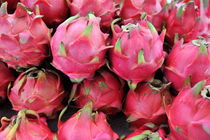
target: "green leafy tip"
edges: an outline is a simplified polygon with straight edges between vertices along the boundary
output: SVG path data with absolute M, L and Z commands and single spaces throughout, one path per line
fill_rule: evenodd
M 78 14 L 76 15 L 71 17 L 66 20 L 66 21 L 68 24 L 71 23 L 71 22 L 81 16 Z
M 138 64 L 145 63 L 144 53 L 143 49 L 141 49 L 138 54 Z
M 65 43 L 61 42 L 58 52 L 58 54 L 63 56 L 67 56 L 64 44 Z
M 6 2 L 2 3 L 2 4 L 0 8 L 0 15 L 6 15 L 7 13 L 7 7 L 8 3 Z
M 137 85 L 137 83 L 133 83 L 130 81 L 128 81 L 128 85 L 130 89 L 134 91 L 136 89 Z
M 91 37 L 90 36 L 92 32 L 93 26 L 93 24 L 89 24 L 84 30 L 82 33 L 83 36 Z
M 176 14 L 176 15 L 178 18 L 182 18 L 183 14 L 185 10 L 185 6 L 183 4 L 178 10 Z
M 201 91 L 206 82 L 205 80 L 199 82 L 195 85 L 194 85 L 193 89 L 192 87 L 193 93 L 196 97 Z
M 147 25 L 151 32 L 152 33 L 156 33 L 157 32 L 155 28 L 152 23 L 151 24 L 148 20 L 147 22 Z
M 116 43 L 114 49 L 115 52 L 117 52 L 121 53 L 121 39 L 119 38 Z
M 96 56 L 89 62 L 92 63 L 99 62 L 99 58 L 100 57 Z

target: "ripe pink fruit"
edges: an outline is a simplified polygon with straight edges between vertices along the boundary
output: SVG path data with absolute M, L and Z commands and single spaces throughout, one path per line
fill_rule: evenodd
M 58 139 L 61 140 L 70 140 L 68 139 L 75 140 L 115 140 L 120 137 L 114 132 L 113 131 L 109 125 L 106 120 L 106 115 L 101 112 L 99 114 L 98 112 L 94 113 L 92 111 L 92 102 L 89 102 L 80 110 L 76 113 L 64 123 L 59 125 L 58 128 Z
M 167 22 L 167 36 L 172 39 L 173 41 L 176 34 L 177 34 L 179 38 L 184 38 L 184 41 L 187 42 L 192 41 L 190 40 L 196 39 L 198 35 L 200 35 L 208 24 L 206 24 L 202 21 L 204 20 L 199 20 L 200 17 L 199 10 L 195 8 L 195 4 L 191 1 L 186 3 L 185 2 L 181 2 L 174 4 L 173 8 L 170 13 Z
M 25 67 L 38 66 L 48 55 L 48 50 L 47 45 L 49 44 L 50 36 L 50 32 L 51 32 L 47 27 L 42 20 L 42 16 L 33 14 L 32 12 L 28 11 L 24 5 L 20 3 L 18 3 L 17 8 L 14 14 L 7 14 L 7 4 L 3 3 L 0 9 L 0 25 L 1 23 L 0 30 L 0 60 L 1 60 L 7 63 L 9 67 L 16 68 Z
M 8 4 L 8 8 L 7 6 L 9 13 L 11 13 L 16 9 L 17 3 L 20 1 L 18 0 L 0 0 L 0 6 L 3 2 L 7 2 Z
M 109 27 L 110 27 L 111 22 L 115 13 L 115 9 L 114 2 L 113 0 L 71 0 L 71 3 L 70 0 L 66 0 L 68 1 L 70 10 L 72 15 L 75 15 L 79 13 L 82 16 L 86 16 L 89 12 L 93 12 L 96 16 L 101 18 L 101 22 L 102 26 Z
M 113 113 L 117 112 L 121 110 L 122 103 L 123 87 L 123 83 L 121 83 L 119 79 L 117 79 L 114 75 L 107 71 L 100 71 L 98 75 L 97 73 L 96 76 L 91 79 L 84 80 L 83 82 L 78 85 L 75 95 L 75 99 L 78 106 L 81 108 L 89 101 L 92 101 L 93 103 L 93 109 L 96 110 L 101 110 L 108 113 Z
M 172 82 L 172 86 L 178 91 L 180 91 L 187 84 L 191 84 L 192 86 L 198 82 L 202 80 L 206 80 L 210 78 L 210 47 L 205 40 L 201 39 L 197 40 L 194 40 L 191 42 L 183 44 L 183 40 L 179 41 L 175 44 L 166 61 L 165 71 L 165 75 L 167 79 L 171 82 Z
M 158 125 L 162 123 L 166 122 L 166 118 L 164 106 L 163 97 L 167 96 L 171 96 L 170 95 L 166 87 L 169 85 L 165 84 L 162 84 L 160 80 L 155 80 L 151 83 L 147 83 L 139 85 L 135 90 L 130 90 L 127 95 L 126 100 L 124 114 L 128 117 L 127 121 L 130 123 L 132 128 L 138 128 L 143 125 L 143 124 L 152 122 L 153 123 Z
M 67 4 L 65 0 L 20 0 L 25 6 L 35 11 L 37 10 L 37 6 L 39 7 L 40 13 L 40 14 L 44 16 L 43 19 L 47 25 L 51 26 L 55 26 L 59 24 L 65 20 L 67 18 L 68 14 L 69 13 Z
M 64 91 L 63 85 L 62 85 L 60 77 L 56 72 L 49 70 L 47 70 L 43 69 L 39 70 L 36 68 L 32 68 L 27 71 L 21 74 L 15 81 L 13 86 L 8 94 L 8 97 L 12 104 L 14 110 L 20 110 L 25 108 L 37 111 L 39 114 L 43 114 L 48 116 L 52 116 L 55 112 L 61 109 L 62 109 L 62 101 L 65 96 Z
M 110 53 L 111 69 L 119 76 L 123 79 L 128 81 L 132 87 L 133 85 L 134 89 L 138 82 L 151 80 L 153 78 L 155 71 L 161 67 L 164 60 L 165 54 L 163 50 L 163 46 L 165 31 L 163 31 L 159 37 L 158 33 L 152 24 L 143 20 L 136 24 L 129 23 L 120 27 L 118 26 L 112 27 L 113 33 L 113 38 L 112 42 L 114 46 Z
M 14 81 L 15 79 L 14 75 L 10 69 L 6 67 L 4 63 L 0 62 L 0 102 L 1 100 L 6 98 L 7 89 L 10 82 Z
M 210 117 L 209 113 L 210 103 L 210 85 L 205 85 L 205 81 L 202 81 L 198 83 L 192 88 L 186 88 L 180 91 L 180 92 L 172 104 L 168 106 L 167 113 L 171 130 L 170 137 L 171 140 L 205 140 L 209 139 L 210 135 Z
M 0 129 L 0 139 L 3 140 L 52 140 L 55 136 L 50 130 L 47 126 L 47 124 L 44 118 L 40 118 L 37 113 L 31 110 L 22 110 L 20 111 L 19 111 L 17 116 L 12 117 L 11 119 L 4 117 L 1 119 L 1 123 L 2 125 Z
M 106 45 L 106 40 L 109 35 L 102 33 L 99 26 L 100 18 L 96 17 L 91 13 L 86 17 L 79 17 L 77 15 L 68 19 L 58 27 L 51 41 L 51 48 L 53 56 L 53 65 L 58 69 L 64 73 L 69 76 L 72 81 L 79 82 L 86 78 L 89 78 L 94 75 L 95 71 L 105 64 L 105 56 L 106 50 L 111 47 Z
M 122 7 L 120 11 L 120 16 L 125 19 L 134 18 L 135 18 L 139 19 L 141 14 L 143 13 L 147 13 L 149 15 L 154 15 L 158 13 L 162 10 L 162 7 L 166 4 L 166 0 L 124 0 L 124 3 L 123 1 Z
M 154 129 L 149 127 L 143 126 L 139 128 L 132 133 L 130 134 L 124 139 L 122 140 L 148 140 L 146 139 L 153 140 L 168 140 L 170 139 L 166 138 L 166 134 L 164 129 L 163 128 L 159 128 L 159 129 L 155 131 L 156 130 L 152 130 Z M 148 124 L 151 125 L 155 125 L 153 124 Z

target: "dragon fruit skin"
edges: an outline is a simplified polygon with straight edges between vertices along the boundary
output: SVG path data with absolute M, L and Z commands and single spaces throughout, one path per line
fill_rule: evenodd
M 112 0 L 78 0 L 71 0 L 71 3 L 70 0 L 66 0 L 68 1 L 70 10 L 72 15 L 80 14 L 82 16 L 86 16 L 89 12 L 93 12 L 96 16 L 101 18 L 101 25 L 105 27 L 110 27 L 111 21 L 112 21 L 115 14 L 116 8 L 115 10 L 114 1 Z
M 3 2 L 7 2 L 8 4 L 8 10 L 11 14 L 16 8 L 17 4 L 19 1 L 20 0 L 1 0 L 0 2 L 0 6 Z
M 35 11 L 37 6 L 39 6 L 40 14 L 44 16 L 43 19 L 45 23 L 51 27 L 52 26 L 56 26 L 62 22 L 67 18 L 68 14 L 69 13 L 67 4 L 65 0 L 19 0 L 27 7 L 31 9 L 33 9 L 33 11 Z
M 182 90 L 180 92 L 172 104 L 168 106 L 167 113 L 171 130 L 170 137 L 168 137 L 172 140 L 178 140 L 176 139 L 183 140 L 205 140 L 209 139 L 210 135 L 210 119 L 209 112 L 210 102 L 209 97 L 210 85 L 205 85 L 205 81 L 200 81 L 202 82 L 197 83 L 193 88 L 189 87 Z
M 120 16 L 125 19 L 133 18 L 135 19 L 139 19 L 141 14 L 143 13 L 147 13 L 149 15 L 153 15 L 157 14 L 161 11 L 163 7 L 166 3 L 166 0 L 139 0 L 141 1 L 137 0 L 125 0 L 122 4 L 122 6 L 120 10 Z
M 111 113 L 112 114 L 121 110 L 122 103 L 123 89 L 123 83 L 121 83 L 119 79 L 118 79 L 111 73 L 107 71 L 100 71 L 98 75 L 97 75 L 91 79 L 84 80 L 78 87 L 75 94 L 75 97 L 77 105 L 81 108 L 89 101 L 92 101 L 93 103 L 93 109 L 96 110 L 101 110 L 107 113 Z
M 121 78 L 128 81 L 132 85 L 136 85 L 138 82 L 151 80 L 153 78 L 155 71 L 161 67 L 165 57 L 165 53 L 163 50 L 163 45 L 165 32 L 164 30 L 159 37 L 157 32 L 151 23 L 150 23 L 143 20 L 136 24 L 132 24 L 128 23 L 127 25 L 121 27 L 122 29 L 115 25 L 113 28 L 113 36 L 112 43 L 115 47 L 111 49 L 110 54 L 111 67 L 112 71 L 116 73 Z
M 177 34 L 179 38 L 184 38 L 185 43 L 186 42 L 189 42 L 194 39 L 195 39 L 205 31 L 205 27 L 208 27 L 208 23 L 207 25 L 203 20 L 199 20 L 200 17 L 199 10 L 195 8 L 195 4 L 191 1 L 189 2 L 180 2 L 175 4 L 174 7 L 175 8 L 172 8 L 170 13 L 168 17 L 167 24 L 166 29 L 167 27 L 167 36 L 172 40 L 174 40 L 175 35 Z
M 31 109 L 36 111 L 40 114 L 43 114 L 49 117 L 53 116 L 55 112 L 61 109 L 62 109 L 62 101 L 65 96 L 64 88 L 61 82 L 60 76 L 55 72 L 50 70 L 39 70 L 35 68 L 32 68 L 27 71 L 21 74 L 16 80 L 13 85 L 8 94 L 8 97 L 12 104 L 14 110 L 20 110 L 25 108 L 27 109 Z
M 22 110 L 20 111 L 19 111 L 17 116 L 12 117 L 11 119 L 4 117 L 1 119 L 1 123 L 2 125 L 0 129 L 0 139 L 3 140 L 30 140 L 52 140 L 55 136 L 50 130 L 48 127 L 46 122 L 44 118 L 40 118 L 37 113 L 31 110 Z
M 170 139 L 166 138 L 166 133 L 164 129 L 162 128 L 157 129 L 159 130 L 152 130 L 154 129 L 149 127 L 143 126 L 142 126 L 130 134 L 125 138 L 122 140 L 139 140 L 148 139 L 157 140 L 155 139 L 160 140 L 168 140 Z
M 57 28 L 57 30 L 52 38 L 51 43 L 51 48 L 53 56 L 53 60 L 52 64 L 59 70 L 66 74 L 72 81 L 77 82 L 81 81 L 86 78 L 89 78 L 94 75 L 95 71 L 105 64 L 106 60 L 105 61 L 105 56 L 106 50 L 111 47 L 106 45 L 106 40 L 108 35 L 101 32 L 99 25 L 101 19 L 91 14 L 89 14 L 88 17 L 79 17 L 77 15 L 68 19 Z
M 18 3 L 17 8 L 14 14 L 7 14 L 7 3 L 3 3 L 0 10 L 1 11 L 0 20 L 0 24 L 4 26 L 0 26 L 0 60 L 1 60 L 7 63 L 9 67 L 11 67 L 15 69 L 18 68 L 23 67 L 25 68 L 33 66 L 38 66 L 48 55 L 48 49 L 47 45 L 49 44 L 50 36 L 51 31 L 49 30 L 42 20 L 40 15 L 36 15 L 26 9 L 24 5 L 20 3 Z
M 167 121 L 166 115 L 164 107 L 163 97 L 166 96 L 170 96 L 169 92 L 166 87 L 169 85 L 165 84 L 161 85 L 162 84 L 159 80 L 155 80 L 151 83 L 139 84 L 135 90 L 130 90 L 127 95 L 126 100 L 124 112 L 127 117 L 128 117 L 127 120 L 130 124 L 132 129 L 138 128 L 144 124 L 152 122 L 153 123 L 157 125 L 159 125 Z M 154 83 L 158 83 L 158 87 L 155 87 Z
M 179 91 L 187 84 L 189 84 L 187 82 L 193 86 L 193 85 L 202 80 L 206 80 L 210 79 L 210 46 L 205 44 L 204 43 L 203 45 L 201 40 L 195 40 L 191 42 L 183 44 L 183 40 L 179 40 L 174 46 L 172 50 L 169 54 L 166 60 L 165 71 L 165 77 L 166 77 L 168 81 L 172 82 L 172 86 L 178 91 Z M 193 42 L 198 42 L 198 43 L 199 44 L 194 44 Z
M 64 123 L 59 125 L 58 128 L 58 139 L 61 140 L 69 140 L 70 137 L 71 139 L 72 140 L 115 140 L 120 137 L 114 132 L 113 131 L 109 125 L 106 120 L 106 115 L 101 112 L 97 113 L 98 112 L 94 113 L 92 111 L 92 103 L 90 102 L 88 102 L 84 107 L 76 113 Z M 80 133 L 83 132 L 82 134 Z
M 7 90 L 9 83 L 15 80 L 15 77 L 12 71 L 8 68 L 6 66 L 4 63 L 0 62 L 0 100 L 4 100 L 6 97 Z

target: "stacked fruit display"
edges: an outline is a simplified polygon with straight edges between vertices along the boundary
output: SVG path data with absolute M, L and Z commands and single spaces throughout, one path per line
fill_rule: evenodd
M 0 115 L 7 115 L 1 118 L 0 140 L 134 140 L 210 140 L 210 20 L 210 0 L 122 0 L 11 0 L 2 0 L 0 10 Z M 125 128 L 119 120 L 113 130 L 112 118 L 120 119 L 124 118 L 129 126 L 128 130 L 118 131 Z M 51 119 L 56 120 L 57 124 L 51 125 Z M 74 111 L 73 115 L 67 112 Z M 4 109 L 7 105 L 10 109 Z

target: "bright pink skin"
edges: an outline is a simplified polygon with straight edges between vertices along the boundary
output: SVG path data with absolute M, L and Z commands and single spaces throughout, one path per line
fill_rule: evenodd
M 20 0 L 25 6 L 33 10 L 34 11 L 36 11 L 36 7 L 37 5 L 39 6 L 40 14 L 44 16 L 43 19 L 45 23 L 51 27 L 59 25 L 62 22 L 68 17 L 68 13 L 69 13 L 67 4 L 65 0 Z
M 99 26 L 100 22 L 100 18 L 90 15 L 90 17 L 83 17 L 75 18 L 72 22 L 70 18 L 68 19 L 58 27 L 51 41 L 51 48 L 53 56 L 53 60 L 52 64 L 59 70 L 66 74 L 73 81 L 80 81 L 86 78 L 90 78 L 94 75 L 95 71 L 105 64 L 106 60 L 105 61 L 105 56 L 106 50 L 111 47 L 106 45 L 106 40 L 109 35 L 102 33 Z
M 11 140 L 9 139 L 16 140 L 52 140 L 54 136 L 54 135 L 50 130 L 47 125 L 46 121 L 42 118 L 38 118 L 40 117 L 36 114 L 21 113 L 23 114 L 18 114 L 18 116 L 15 116 L 10 119 L 4 117 L 1 119 L 1 123 L 3 124 L 0 129 L 0 139 L 3 140 Z M 12 133 L 12 132 L 15 128 L 15 125 L 17 125 L 17 129 Z M 30 116 L 34 116 L 32 117 L 34 118 L 30 117 Z M 18 121 L 20 122 L 18 125 Z M 27 115 L 31 115 L 29 116 Z M 15 120 L 16 118 L 16 122 Z M 20 115 L 22 116 L 19 116 Z
M 205 27 L 208 27 L 208 23 L 207 25 L 203 20 L 197 20 L 200 18 L 199 9 L 196 9 L 194 4 L 193 2 L 183 3 L 185 2 L 181 2 L 176 4 L 170 13 L 168 17 L 167 24 L 166 29 L 167 27 L 167 36 L 172 40 L 174 40 L 175 34 L 178 34 L 179 38 L 184 38 L 184 41 L 187 42 L 197 38 L 197 36 L 201 35 L 205 29 Z M 183 10 L 183 13 L 179 12 L 182 6 L 185 7 L 185 10 Z
M 9 83 L 15 80 L 15 79 L 14 75 L 10 69 L 6 67 L 6 65 L 1 62 L 0 63 L 0 99 L 5 99 L 6 97 L 6 95 Z
M 205 2 L 204 4 L 204 0 L 195 0 L 194 3 L 195 1 L 195 5 L 197 5 L 199 9 L 200 15 L 202 17 L 200 17 L 203 22 L 203 25 L 204 29 L 202 33 L 200 34 L 207 39 L 209 42 L 210 40 L 210 2 L 207 0 L 205 0 L 206 4 Z M 209 26 L 206 26 L 207 25 Z
M 81 108 L 89 101 L 92 101 L 93 103 L 93 109 L 96 110 L 101 110 L 107 113 L 111 113 L 112 114 L 117 112 L 121 110 L 122 103 L 123 87 L 122 83 L 117 79 L 114 75 L 107 71 L 102 71 L 101 70 L 100 75 L 97 75 L 91 79 L 87 80 L 84 80 L 78 87 L 76 91 L 75 97 L 77 105 Z
M 64 91 L 63 84 L 62 86 L 61 80 L 58 74 L 53 71 L 47 70 L 39 70 L 37 69 L 33 70 L 33 69 L 21 74 L 15 81 L 13 86 L 8 94 L 8 97 L 12 104 L 14 110 L 20 110 L 25 108 L 37 111 L 39 114 L 43 114 L 48 116 L 51 117 L 57 111 L 61 109 L 62 109 L 62 101 L 65 96 Z
M 169 93 L 167 89 L 164 89 L 167 87 L 157 88 L 153 87 L 151 84 L 148 83 L 139 85 L 138 86 L 135 90 L 136 91 L 130 90 L 128 93 L 126 99 L 125 107 L 124 112 L 127 117 L 128 117 L 127 121 L 131 124 L 131 128 L 138 128 L 143 125 L 143 124 L 152 122 L 153 123 L 158 125 L 163 123 L 166 122 L 165 109 L 164 110 L 163 98 L 163 94 L 168 94 L 169 96 Z
M 199 85 L 201 86 L 190 88 L 186 88 L 180 91 L 180 92 L 172 104 L 168 107 L 167 114 L 169 120 L 170 130 L 171 130 L 170 137 L 171 140 L 205 140 L 209 139 L 210 135 L 210 117 L 209 113 L 210 103 L 209 97 L 205 97 L 201 96 L 201 90 L 202 92 L 204 85 Z
M 154 15 L 158 13 L 162 10 L 162 7 L 166 4 L 166 0 L 124 0 L 124 3 L 123 1 L 122 7 L 120 11 L 120 16 L 125 19 L 133 18 L 140 19 L 140 15 L 145 12 L 149 15 Z
M 166 60 L 165 71 L 165 77 L 166 77 L 168 81 L 172 82 L 172 86 L 178 91 L 179 91 L 186 85 L 186 81 L 190 78 L 189 84 L 193 85 L 202 80 L 209 79 L 210 79 L 210 47 L 208 44 L 208 48 L 206 45 L 206 51 L 201 53 L 202 49 L 200 46 L 195 46 L 192 42 L 186 43 L 184 45 L 182 40 L 177 42 L 174 46 L 172 50 L 169 54 Z
M 113 36 L 112 42 L 113 46 L 115 46 L 110 52 L 111 69 L 119 76 L 123 79 L 129 81 L 134 84 L 137 84 L 138 82 L 151 80 L 153 78 L 155 71 L 161 67 L 164 60 L 165 54 L 163 50 L 163 45 L 165 33 L 164 30 L 159 37 L 157 32 L 154 28 L 150 30 L 147 24 L 146 25 L 146 21 L 143 20 L 138 23 L 134 25 L 133 23 L 131 26 L 137 26 L 135 27 L 128 27 L 131 28 L 129 32 L 123 31 L 119 26 L 115 26 L 113 30 Z M 138 56 L 141 51 L 142 52 L 143 50 L 143 56 L 144 60 L 140 59 L 139 61 Z M 119 44 L 118 46 L 119 42 L 120 40 L 120 46 Z
M 11 13 L 16 9 L 17 3 L 20 1 L 18 0 L 1 0 L 0 2 L 0 6 L 3 2 L 7 2 L 8 4 L 8 12 Z
M 48 50 L 47 45 L 49 44 L 50 36 L 51 31 L 49 30 L 42 20 L 40 16 L 41 15 L 36 15 L 32 13 L 29 13 L 24 6 L 20 3 L 18 5 L 16 10 L 14 14 L 7 14 L 6 8 L 6 4 L 4 3 L 1 8 L 1 12 L 3 12 L 0 16 L 0 24 L 3 26 L 0 26 L 0 60 L 1 60 L 7 63 L 9 67 L 16 68 L 24 67 L 25 68 L 33 66 L 38 66 L 48 55 Z
M 124 139 L 122 140 L 137 140 L 141 138 L 143 140 L 142 136 L 143 137 L 145 138 L 143 139 L 147 139 L 152 138 L 152 135 L 154 135 L 158 136 L 159 139 L 164 140 L 168 140 L 170 139 L 166 138 L 166 134 L 164 130 L 164 129 L 161 128 L 156 131 L 156 132 L 151 128 L 143 126 L 142 126 L 136 130 L 132 133 L 130 134 Z
M 111 21 L 112 21 L 116 10 L 114 5 L 114 1 L 112 0 L 71 0 L 69 3 L 69 7 L 72 15 L 75 15 L 79 13 L 82 16 L 86 16 L 89 12 L 93 12 L 96 16 L 101 18 L 101 25 L 105 27 L 110 27 Z M 70 1 L 70 0 L 66 0 L 69 1 Z
M 76 113 L 64 123 L 58 126 L 58 139 L 61 140 L 69 140 L 70 137 L 71 139 L 72 140 L 117 140 L 119 137 L 111 128 L 107 122 L 106 119 L 106 115 L 101 112 L 99 113 L 93 113 L 91 108 L 93 107 L 87 104 L 85 107 Z
M 170 5 L 168 6 L 163 7 L 161 11 L 158 13 L 154 15 L 148 15 L 147 17 L 148 21 L 150 21 L 155 27 L 157 31 L 161 31 L 164 27 L 165 29 L 164 25 L 165 27 L 167 19 L 168 18 L 170 9 Z

